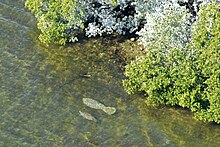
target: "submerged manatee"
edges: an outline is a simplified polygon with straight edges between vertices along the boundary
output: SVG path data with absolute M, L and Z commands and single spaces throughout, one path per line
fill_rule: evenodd
M 111 115 L 115 113 L 116 112 L 116 108 L 112 107 L 107 107 L 103 104 L 93 99 L 89 98 L 83 98 L 83 103 L 89 107 L 94 109 L 98 109 L 102 110 L 109 115 Z
M 88 120 L 90 120 L 96 122 L 97 122 L 97 119 L 90 114 L 86 112 L 79 111 L 79 114 L 84 118 Z
M 103 109 L 105 106 L 101 103 L 93 99 L 89 98 L 83 98 L 83 103 L 89 107 L 95 109 Z
M 116 112 L 116 108 L 112 107 L 103 107 L 103 109 L 102 110 L 109 115 L 111 115 L 115 113 Z

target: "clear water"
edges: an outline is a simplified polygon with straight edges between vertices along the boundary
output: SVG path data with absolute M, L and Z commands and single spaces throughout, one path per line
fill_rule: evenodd
M 118 44 L 107 39 L 96 39 L 84 41 L 80 43 L 72 44 L 65 47 L 53 46 L 46 47 L 37 40 L 39 32 L 36 28 L 36 19 L 25 9 L 23 0 L 0 0 L 0 146 L 10 147 L 15 146 L 79 146 L 87 147 L 100 146 L 139 146 L 166 146 L 170 147 L 175 146 L 187 146 L 216 147 L 220 146 L 220 126 L 212 123 L 205 123 L 194 120 L 192 114 L 186 110 L 170 108 L 166 107 L 154 108 L 146 106 L 142 97 L 137 95 L 128 96 L 123 89 L 121 81 L 124 77 L 118 65 L 118 60 L 113 56 L 112 49 L 120 47 Z M 86 97 L 92 98 L 101 102 L 108 106 L 112 106 L 117 108 L 117 113 L 111 116 L 107 115 L 102 111 L 89 108 L 83 104 L 82 99 Z M 98 119 L 97 123 L 85 119 L 79 115 L 79 111 L 88 112 Z M 92 75 L 89 79 L 83 75 Z

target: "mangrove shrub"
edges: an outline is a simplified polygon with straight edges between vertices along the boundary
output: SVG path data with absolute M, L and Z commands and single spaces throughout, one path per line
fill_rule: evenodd
M 116 0 L 60 0 L 26 0 L 25 6 L 34 14 L 38 21 L 38 27 L 41 31 L 39 38 L 42 42 L 46 44 L 53 43 L 63 45 L 67 42 L 74 42 L 78 40 L 78 36 L 84 34 L 88 36 L 93 36 L 107 34 L 111 34 L 115 32 L 119 34 L 125 34 L 128 32 L 132 33 L 136 31 L 141 21 L 141 17 L 135 17 L 135 5 L 132 1 Z
M 127 64 L 125 74 L 128 78 L 122 81 L 127 93 L 142 92 L 147 96 L 146 101 L 147 104 L 156 105 L 162 104 L 182 107 L 187 108 L 194 112 L 197 119 L 220 123 L 220 6 L 217 2 L 206 0 L 115 0 L 26 0 L 25 6 L 36 16 L 38 23 L 38 27 L 41 31 L 39 38 L 43 43 L 47 44 L 54 43 L 63 45 L 67 42 L 74 42 L 78 40 L 78 36 L 82 34 L 89 37 L 98 35 L 100 36 L 113 33 L 123 35 L 138 35 L 140 44 L 144 47 L 143 53 L 128 65 Z
M 27 8 L 31 10 L 31 11 L 36 17 L 38 21 L 38 27 L 41 31 L 42 32 L 39 37 L 39 38 L 42 42 L 46 44 L 53 43 L 60 44 L 64 44 L 68 41 L 73 42 L 77 40 L 76 35 L 77 35 L 79 30 L 84 28 L 83 23 L 86 14 L 81 4 L 80 0 L 26 0 L 25 4 Z
M 73 42 L 77 41 L 79 35 L 84 35 L 89 37 L 98 35 L 100 36 L 115 33 L 121 35 L 131 35 L 136 36 L 136 33 L 140 31 L 145 23 L 152 23 L 146 21 L 146 16 L 152 13 L 159 14 L 161 10 L 164 3 L 175 3 L 177 6 L 177 0 L 115 0 L 26 0 L 25 6 L 35 15 L 38 21 L 38 27 L 41 31 L 39 38 L 43 43 L 47 44 L 52 43 L 64 45 L 67 42 Z M 181 31 L 185 31 L 184 29 Z
M 144 92 L 147 97 L 146 99 L 146 103 L 156 105 L 162 104 L 175 106 L 179 106 L 187 108 L 194 112 L 197 119 L 208 121 L 213 121 L 220 124 L 220 5 L 215 2 L 202 5 L 201 7 L 196 21 L 192 27 L 192 39 L 187 44 L 180 42 L 182 40 L 173 40 L 169 41 L 176 32 L 170 32 L 171 35 L 166 35 L 165 39 L 166 43 L 163 43 L 164 39 L 157 41 L 155 45 L 155 39 L 152 42 L 148 41 L 145 47 L 147 51 L 146 56 L 140 57 L 138 58 L 129 65 L 127 65 L 125 73 L 127 79 L 123 81 L 125 88 L 128 93 L 133 93 L 139 91 Z M 147 38 L 151 37 L 158 38 L 163 38 L 163 30 L 160 35 L 158 31 L 150 36 L 144 37 Z M 176 26 L 178 29 L 178 25 L 173 25 L 171 22 L 172 27 Z M 179 42 L 177 46 L 175 45 L 175 41 Z M 169 25 L 167 26 L 160 26 L 163 27 L 170 27 Z

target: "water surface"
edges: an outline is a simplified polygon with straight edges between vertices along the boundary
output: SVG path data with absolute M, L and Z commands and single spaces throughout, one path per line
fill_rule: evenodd
M 186 110 L 177 108 L 159 107 L 160 108 L 147 107 L 144 102 L 144 98 L 138 95 L 128 96 L 123 89 L 121 81 L 124 77 L 118 63 L 118 59 L 114 55 L 114 50 L 120 48 L 119 44 L 106 38 L 102 39 L 93 39 L 70 45 L 63 47 L 52 45 L 48 47 L 40 43 L 37 38 L 39 32 L 36 28 L 36 19 L 25 9 L 23 0 L 0 0 L 0 112 L 1 116 L 0 121 L 0 146 L 81 146 L 85 147 L 102 146 L 172 146 L 194 146 L 215 147 L 220 146 L 220 126 L 215 124 L 196 121 L 191 113 Z M 107 115 L 103 111 L 91 109 L 83 104 L 82 99 L 85 97 L 92 98 L 101 102 L 107 106 L 112 106 L 117 108 L 117 113 L 113 115 Z M 93 115 L 98 121 L 97 123 L 85 119 L 79 115 L 79 111 L 87 112 Z M 90 75 L 89 79 L 86 75 Z

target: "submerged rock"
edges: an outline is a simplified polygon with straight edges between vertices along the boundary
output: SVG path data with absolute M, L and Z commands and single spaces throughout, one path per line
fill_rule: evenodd
M 90 114 L 86 112 L 79 111 L 79 114 L 84 118 L 88 120 L 90 120 L 96 122 L 97 122 L 97 119 L 93 116 Z
M 83 103 L 89 107 L 94 109 L 98 109 L 102 110 L 109 115 L 111 115 L 115 113 L 116 112 L 116 108 L 112 107 L 107 107 L 103 104 L 93 99 L 89 98 L 83 98 Z

